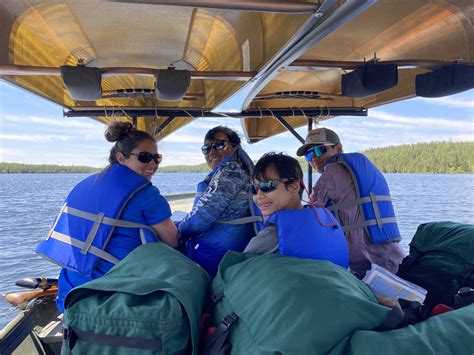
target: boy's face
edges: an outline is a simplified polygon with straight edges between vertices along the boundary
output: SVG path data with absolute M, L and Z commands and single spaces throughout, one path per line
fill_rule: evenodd
M 326 151 L 322 156 L 318 157 L 316 157 L 313 153 L 312 157 L 312 161 L 310 163 L 313 169 L 317 170 L 321 175 L 324 171 L 324 167 L 326 163 L 326 161 L 335 155 L 342 152 L 342 144 L 338 144 L 334 146 L 330 146 L 326 147 Z
M 253 196 L 253 200 L 259 208 L 263 216 L 266 217 L 280 210 L 295 209 L 300 205 L 299 190 L 299 181 L 295 181 L 287 186 L 282 182 L 277 182 L 277 188 L 273 191 L 264 193 L 259 188 L 256 195 Z M 268 180 L 276 180 L 280 179 L 277 172 L 272 165 L 265 169 L 265 174 Z M 259 183 L 260 181 L 255 179 L 253 183 Z

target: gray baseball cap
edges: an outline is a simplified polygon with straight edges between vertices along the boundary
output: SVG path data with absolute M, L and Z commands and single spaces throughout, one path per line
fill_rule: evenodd
M 312 146 L 319 144 L 334 144 L 332 145 L 340 144 L 340 140 L 337 134 L 333 131 L 329 129 L 325 128 L 318 128 L 310 131 L 308 133 L 305 140 L 305 144 L 298 149 L 296 154 L 299 156 L 303 156 L 308 149 Z

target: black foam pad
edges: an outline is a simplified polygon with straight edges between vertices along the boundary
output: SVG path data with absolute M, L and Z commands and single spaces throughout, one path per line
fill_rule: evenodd
M 155 94 L 158 99 L 164 101 L 181 101 L 189 87 L 190 83 L 191 76 L 189 71 L 185 70 L 176 70 L 173 68 L 169 68 L 165 70 L 158 70 L 158 75 L 155 88 Z
M 357 68 L 350 73 L 342 75 L 341 82 L 342 94 L 349 97 L 360 98 L 370 96 L 391 88 L 397 85 L 398 81 L 398 70 L 396 64 L 384 64 L 368 63 Z
M 452 65 L 448 65 L 427 73 L 421 74 L 416 76 L 416 95 L 423 97 L 440 97 L 455 94 L 474 88 L 474 65 L 470 65 L 457 63 L 453 63 Z
M 101 69 L 93 67 L 88 67 L 81 65 L 77 66 L 61 66 L 61 74 L 63 82 L 73 100 L 90 101 L 101 99 L 102 95 L 101 81 L 102 79 L 102 73 Z

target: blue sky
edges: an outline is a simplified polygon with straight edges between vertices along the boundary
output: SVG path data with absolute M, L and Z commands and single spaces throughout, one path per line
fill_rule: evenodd
M 104 167 L 107 163 L 107 156 L 112 144 L 105 141 L 103 134 L 105 128 L 103 124 L 89 118 L 62 118 L 62 107 L 39 98 L 0 80 L 0 162 L 12 162 L 38 164 L 81 165 Z M 339 134 L 346 152 L 363 150 L 367 148 L 435 141 L 474 141 L 474 89 L 470 91 L 448 97 L 432 99 L 416 98 L 395 103 L 378 108 L 370 109 L 368 117 L 338 117 L 321 123 L 321 126 L 333 129 Z M 218 124 L 224 124 L 238 131 L 243 136 L 239 119 L 223 119 L 198 119 L 159 142 L 159 151 L 164 154 L 163 166 L 181 164 L 198 164 L 204 162 L 200 149 L 206 131 Z M 281 151 L 294 155 L 299 143 L 291 134 L 285 133 L 252 145 L 246 143 L 242 145 L 253 159 L 257 159 L 267 151 Z M 304 136 L 306 128 L 299 128 L 299 133 Z

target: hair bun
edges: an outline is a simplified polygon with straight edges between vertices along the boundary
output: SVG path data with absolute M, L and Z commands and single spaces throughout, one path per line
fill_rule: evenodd
M 133 130 L 133 125 L 129 122 L 113 122 L 113 123 L 109 125 L 104 134 L 107 141 L 112 142 L 120 141 L 121 140 L 129 134 L 129 132 Z

